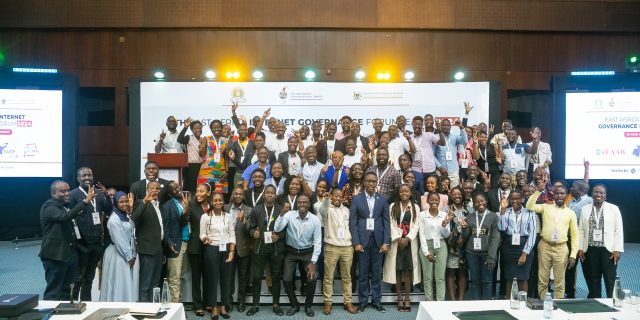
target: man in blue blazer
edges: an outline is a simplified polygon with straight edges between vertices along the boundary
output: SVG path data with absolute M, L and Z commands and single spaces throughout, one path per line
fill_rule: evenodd
M 381 280 L 383 256 L 387 251 L 391 242 L 390 231 L 390 215 L 388 202 L 384 196 L 375 192 L 378 178 L 375 173 L 369 172 L 364 177 L 365 192 L 354 196 L 350 210 L 349 227 L 355 251 L 358 255 L 359 281 L 358 287 L 359 291 L 359 311 L 363 312 L 368 304 L 370 287 L 369 280 L 369 275 L 371 272 L 371 305 L 377 310 L 384 313 L 385 309 L 381 304 Z

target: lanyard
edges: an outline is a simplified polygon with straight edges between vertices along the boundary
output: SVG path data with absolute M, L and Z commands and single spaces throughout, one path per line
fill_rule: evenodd
M 298 235 L 299 240 L 302 239 L 302 235 L 304 234 L 304 231 L 306 227 L 306 221 L 307 217 L 306 215 L 304 220 L 299 218 L 299 216 L 298 215 L 298 219 L 300 219 L 300 222 L 299 227 L 297 233 L 297 237 Z M 308 211 L 307 214 L 309 214 Z
M 410 201 L 409 202 L 405 208 L 402 208 L 402 204 L 400 203 L 401 212 L 399 224 L 402 224 L 404 217 L 405 214 L 410 210 L 410 206 L 412 205 Z
M 391 166 L 392 165 L 387 165 L 386 169 L 380 174 L 379 168 L 376 168 L 376 173 L 377 173 L 379 178 L 378 179 L 377 185 L 380 185 L 383 178 L 384 177 Z
M 211 140 L 213 143 L 215 147 L 215 153 L 220 154 L 220 151 L 218 145 L 218 139 L 217 141 L 214 135 L 213 137 L 212 135 Z
M 487 214 L 485 213 L 483 213 L 482 221 L 478 222 L 478 215 L 477 211 L 475 217 L 476 223 L 476 238 L 478 238 L 480 237 L 481 227 L 485 219 Z
M 373 216 L 373 210 L 375 206 L 375 195 L 373 195 L 371 196 L 367 194 L 366 196 L 367 206 L 368 204 L 370 215 L 369 213 L 369 218 L 372 218 Z M 369 205 L 369 199 L 372 199 L 373 201 L 373 205 Z
M 412 138 L 417 149 L 419 147 L 423 136 L 421 135 L 420 134 L 420 139 L 416 139 L 418 140 L 414 139 L 416 138 L 415 134 L 413 138 Z
M 95 212 L 97 212 L 96 201 L 95 196 L 91 201 L 91 203 L 93 207 Z M 78 188 L 84 193 L 85 197 L 86 196 L 88 195 L 86 191 L 81 187 Z
M 290 205 L 291 203 L 291 208 L 293 208 L 294 207 L 297 196 L 296 194 L 293 198 L 293 201 L 289 195 L 287 195 L 287 197 L 289 201 Z
M 514 217 L 515 225 L 517 228 L 517 230 L 514 226 L 514 232 L 512 233 L 520 234 L 522 221 L 523 220 L 522 207 L 519 212 L 516 212 L 512 209 L 509 215 L 508 224 L 507 230 L 510 225 L 510 220 L 511 222 L 510 216 L 511 218 L 511 212 L 515 213 L 514 214 Z M 520 215 L 520 221 L 518 221 L 518 215 Z
M 256 204 L 259 200 L 260 200 L 263 195 L 264 191 L 264 187 L 262 191 L 258 196 L 256 200 L 255 196 L 255 192 L 252 191 L 251 193 L 252 195 L 252 200 L 254 208 Z
M 595 209 L 595 206 L 593 206 L 592 209 L 592 215 L 593 215 L 595 220 L 596 228 L 598 231 L 600 228 L 600 218 L 602 217 L 603 211 L 604 208 L 602 206 L 601 209 L 599 211 Z
M 269 231 L 270 223 L 273 216 L 273 213 L 275 209 L 275 207 L 273 207 L 271 208 L 271 212 L 269 212 L 265 204 L 264 209 L 265 207 L 265 213 L 267 213 L 267 216 L 265 217 L 267 225 L 267 231 Z

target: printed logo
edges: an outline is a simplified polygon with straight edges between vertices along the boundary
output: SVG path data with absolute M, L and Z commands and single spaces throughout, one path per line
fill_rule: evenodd
M 244 90 L 240 87 L 235 87 L 237 88 L 233 88 L 231 95 L 231 99 L 230 99 L 232 103 L 238 103 L 242 102 L 242 103 L 246 102 Z

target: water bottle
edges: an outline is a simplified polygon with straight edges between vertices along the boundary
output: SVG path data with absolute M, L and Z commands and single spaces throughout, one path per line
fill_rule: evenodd
M 513 278 L 512 286 L 510 296 L 510 308 L 513 309 L 519 309 L 520 306 L 518 294 L 519 292 L 517 280 L 517 278 Z
M 164 278 L 162 291 L 161 306 L 162 310 L 166 310 L 170 309 L 170 305 L 171 299 L 170 295 L 169 286 L 167 278 Z
M 623 307 L 623 303 L 624 295 L 621 283 L 620 277 L 616 276 L 613 289 L 613 303 L 614 307 L 619 307 L 617 308 Z
M 543 306 L 544 311 L 543 315 L 544 319 L 552 319 L 553 305 L 553 300 L 551 294 L 552 293 L 547 292 L 545 297 Z

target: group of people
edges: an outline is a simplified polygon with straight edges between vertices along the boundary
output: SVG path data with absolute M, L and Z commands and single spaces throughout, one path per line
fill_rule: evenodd
M 520 289 L 542 297 L 551 289 L 550 275 L 552 271 L 554 298 L 575 297 L 576 259 L 580 259 L 591 297 L 600 297 L 602 277 L 608 297 L 612 295 L 617 263 L 623 250 L 622 218 L 618 207 L 606 201 L 606 186 L 594 184 L 589 197 L 588 162 L 585 162 L 585 178 L 571 183 L 550 180 L 551 150 L 549 144 L 542 142 L 539 127 L 530 131 L 531 141 L 524 144 L 509 120 L 503 121 L 500 134 L 485 124 L 467 125 L 467 117 L 474 107 L 465 102 L 462 120 L 436 119 L 430 115 L 413 117 L 408 131 L 406 117 L 400 116 L 386 130 L 381 119 L 374 119 L 372 136 L 361 136 L 359 123 L 344 115 L 338 124 L 314 122 L 310 128 L 304 126 L 287 137 L 285 124 L 270 116 L 270 109 L 248 122 L 236 115 L 237 105 L 231 107 L 237 134 L 217 120 L 210 122 L 211 136 L 203 136 L 201 121 L 186 119 L 178 133 L 176 118 L 170 116 L 156 146 L 156 152 L 187 152 L 189 161 L 182 184 L 160 178 L 158 164 L 149 160 L 144 167 L 145 178 L 132 184 L 128 194 L 93 183 L 93 170 L 84 167 L 77 170 L 78 187 L 70 192 L 68 183 L 56 180 L 51 186 L 52 198 L 41 207 L 43 242 L 40 254 L 47 282 L 44 299 L 67 300 L 69 283 L 74 283 L 82 300 L 89 300 L 97 263 L 101 262 L 101 301 L 152 301 L 153 291 L 165 273 L 173 302 L 181 302 L 181 282 L 188 264 L 191 269 L 192 300 L 196 314 L 203 317 L 207 308 L 214 318 L 229 318 L 237 296 L 237 310 L 251 316 L 259 312 L 263 277 L 272 295 L 272 311 L 279 316 L 300 313 L 295 284 L 298 277 L 306 316 L 314 316 L 312 305 L 318 278 L 322 279 L 323 314 L 331 315 L 334 279 L 337 269 L 342 283 L 343 308 L 350 313 L 364 312 L 369 307 L 382 313 L 382 282 L 394 285 L 398 311 L 411 311 L 410 294 L 414 287 L 424 291 L 425 300 L 449 300 L 502 298 L 515 279 Z M 291 307 L 285 312 L 280 305 L 281 284 Z M 357 289 L 357 305 L 351 298 Z

